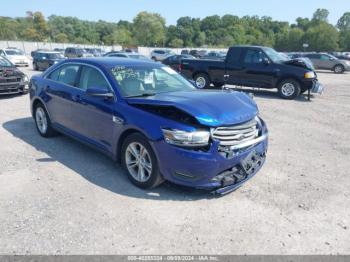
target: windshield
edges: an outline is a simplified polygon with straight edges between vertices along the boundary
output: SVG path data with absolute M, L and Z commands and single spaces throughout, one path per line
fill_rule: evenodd
M 7 55 L 24 55 L 24 54 L 21 50 L 17 50 L 13 49 L 15 50 L 7 50 L 5 51 Z
M 152 95 L 165 92 L 178 91 L 186 91 L 193 90 L 196 88 L 188 82 L 188 81 L 175 71 L 168 67 L 160 67 L 140 66 L 134 66 L 130 67 L 126 66 L 117 66 L 113 68 L 112 67 L 111 72 L 120 87 L 120 91 L 124 97 L 133 97 L 147 95 Z
M 4 57 L 0 57 L 0 66 L 3 67 L 11 67 L 13 66 L 11 62 L 5 58 Z
M 279 53 L 273 49 L 271 48 L 264 48 L 264 50 L 267 56 L 275 63 L 286 61 L 290 60 L 287 57 L 283 56 Z
M 65 57 L 60 53 L 51 53 L 47 55 L 49 59 L 60 59 Z

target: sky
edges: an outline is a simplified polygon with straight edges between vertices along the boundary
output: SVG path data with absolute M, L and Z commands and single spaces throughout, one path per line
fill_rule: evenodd
M 329 21 L 334 25 L 344 12 L 350 12 L 350 0 L 174 0 L 130 0 L 126 1 L 114 0 L 11 0 L 1 2 L 0 16 L 7 16 L 12 17 L 25 16 L 26 11 L 40 11 L 47 17 L 53 14 L 65 16 L 72 16 L 91 21 L 103 20 L 111 22 L 115 22 L 121 19 L 131 21 L 141 11 L 155 12 L 160 14 L 166 18 L 167 25 L 176 24 L 177 19 L 182 16 L 187 16 L 201 18 L 211 15 L 221 15 L 229 14 L 236 15 L 241 17 L 247 15 L 270 16 L 275 20 L 286 21 L 293 23 L 297 17 L 307 17 L 311 18 L 314 11 L 318 8 L 327 8 L 330 12 Z

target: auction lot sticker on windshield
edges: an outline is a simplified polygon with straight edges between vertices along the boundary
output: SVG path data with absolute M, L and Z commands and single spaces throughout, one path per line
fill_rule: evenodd
M 144 83 L 147 84 L 152 84 L 154 83 L 153 72 L 149 72 L 151 73 L 145 75 L 144 79 Z
M 170 74 L 177 74 L 177 72 L 171 68 L 169 67 L 162 67 L 163 70 Z

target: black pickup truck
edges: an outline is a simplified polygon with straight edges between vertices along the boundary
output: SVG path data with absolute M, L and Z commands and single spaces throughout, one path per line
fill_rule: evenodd
M 293 99 L 302 93 L 307 92 L 321 93 L 324 89 L 318 82 L 316 74 L 308 63 L 301 59 L 295 59 L 291 60 L 277 52 L 272 48 L 257 46 L 236 46 L 229 48 L 225 61 L 211 60 L 199 60 L 183 59 L 180 67 L 182 75 L 188 78 L 194 80 L 198 88 L 209 88 L 212 83 L 216 87 L 220 87 L 226 84 L 231 85 L 264 88 L 277 88 L 280 96 L 286 99 Z

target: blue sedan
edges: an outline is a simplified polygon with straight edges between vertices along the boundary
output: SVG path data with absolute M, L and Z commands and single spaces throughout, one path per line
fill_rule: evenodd
M 159 63 L 131 59 L 109 58 L 85 58 L 65 60 L 51 67 L 41 75 L 33 76 L 30 82 L 31 111 L 39 134 L 44 137 L 50 137 L 59 132 L 79 140 L 103 152 L 122 164 L 126 171 L 131 182 L 142 188 L 151 188 L 157 186 L 166 180 L 182 185 L 205 189 L 221 194 L 233 191 L 258 172 L 265 161 L 268 133 L 265 123 L 258 115 L 258 109 L 254 101 L 248 96 L 240 92 L 198 90 L 187 80 L 170 68 Z

